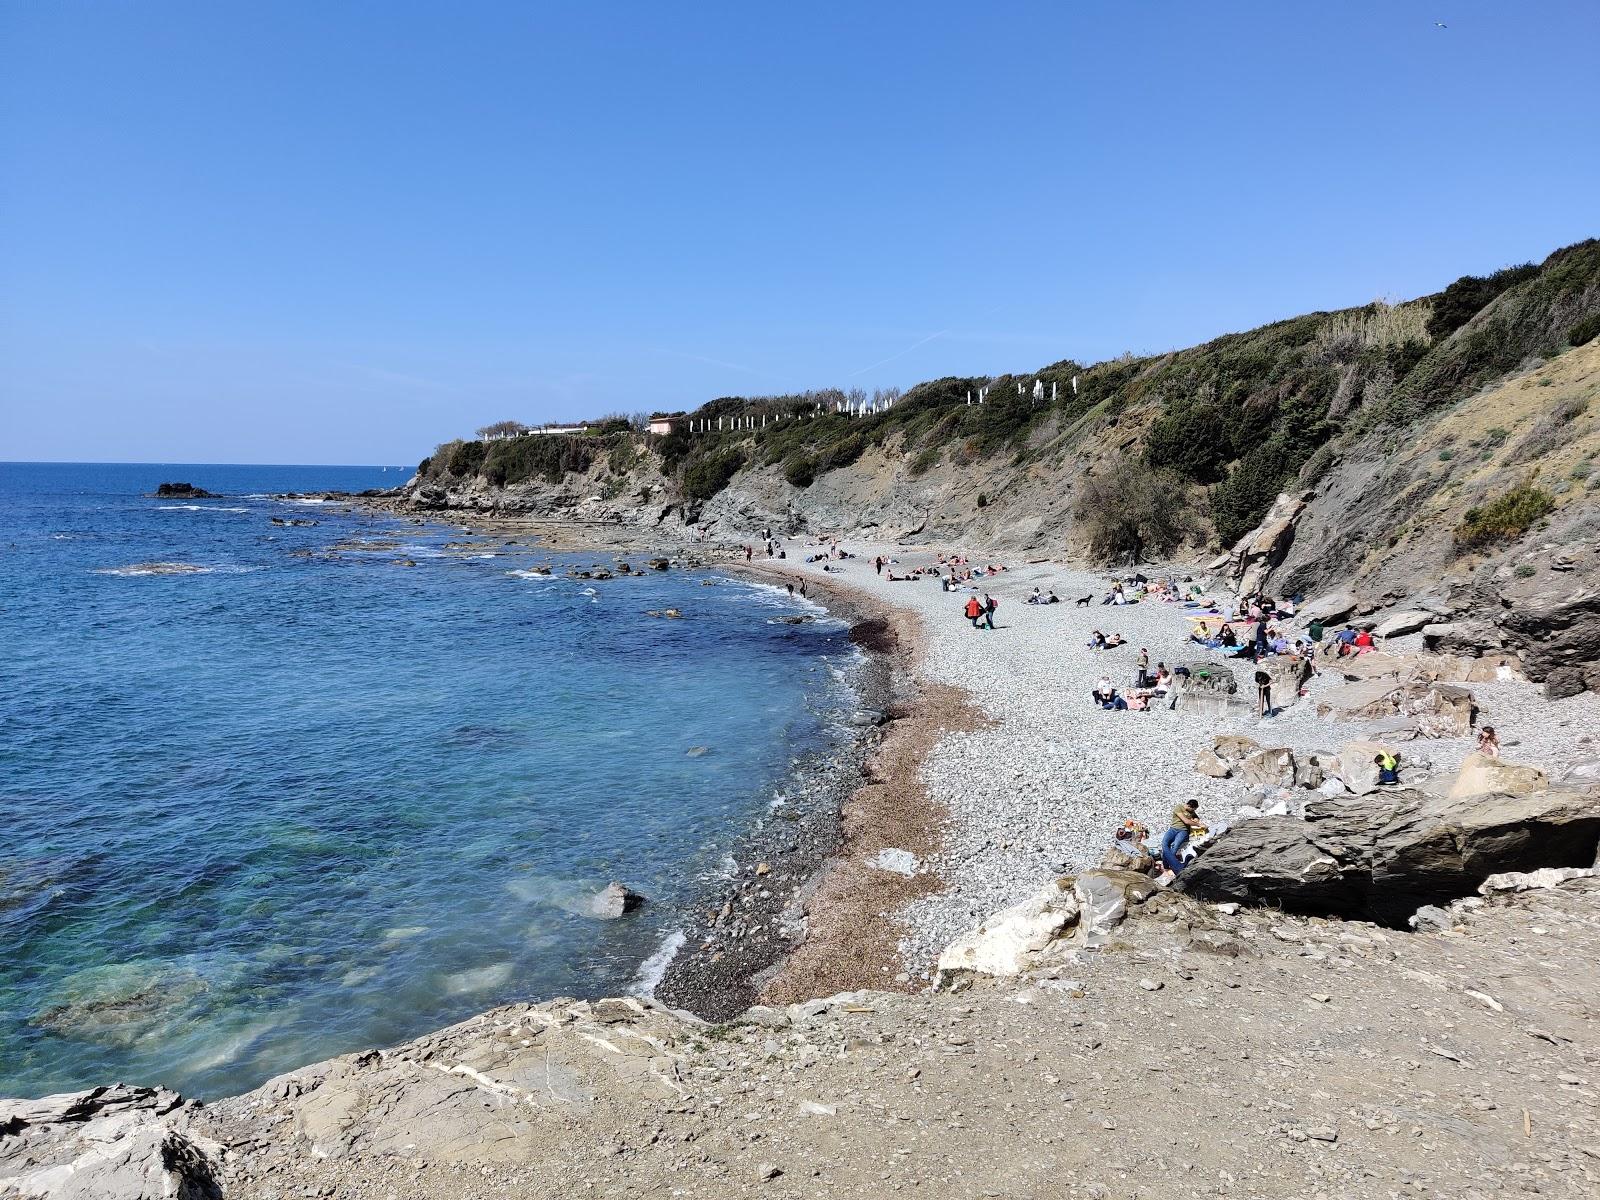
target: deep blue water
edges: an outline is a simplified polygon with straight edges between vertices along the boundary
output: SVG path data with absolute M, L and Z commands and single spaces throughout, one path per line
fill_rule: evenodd
M 802 608 L 777 591 L 691 570 L 589 584 L 560 575 L 565 565 L 601 560 L 518 549 L 494 557 L 456 529 L 267 498 L 267 493 L 393 485 L 403 478 L 395 468 L 0 464 L 0 1095 L 37 1094 L 115 1080 L 166 1084 L 203 1098 L 233 1093 L 309 1060 L 408 1038 L 505 1001 L 626 991 L 736 838 L 769 812 L 799 758 L 830 751 L 851 698 L 839 680 L 852 655 L 839 622 L 784 623 Z M 615 877 L 652 899 L 627 920 L 602 923 L 583 912 L 586 897 Z M 143 494 L 174 478 L 227 495 L 216 501 L 157 501 Z M 271 517 L 316 519 L 315 527 L 273 527 Z M 552 577 L 514 574 L 543 561 L 556 564 Z M 668 606 L 686 611 L 680 622 L 645 615 Z M 151 573 L 153 563 L 181 564 L 186 573 Z

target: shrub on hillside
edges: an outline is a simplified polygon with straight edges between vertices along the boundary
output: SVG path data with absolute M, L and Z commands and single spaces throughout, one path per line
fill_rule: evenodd
M 1484 505 L 1469 509 L 1453 534 L 1457 552 L 1466 552 L 1517 538 L 1554 509 L 1553 499 L 1550 493 L 1538 487 L 1529 479 Z
M 807 488 L 814 482 L 816 473 L 816 462 L 808 455 L 800 451 L 784 460 L 784 478 L 792 485 L 798 488 Z
M 1225 464 L 1235 456 L 1231 433 L 1235 417 L 1221 405 L 1213 403 L 1185 403 L 1172 406 L 1152 424 L 1146 438 L 1146 456 L 1151 466 L 1172 468 L 1191 480 L 1204 483 L 1220 479 Z
M 1570 346 L 1576 347 L 1586 344 L 1600 335 L 1600 311 L 1572 326 L 1568 333 L 1568 342 Z
M 1536 275 L 1539 269 L 1535 264 L 1527 263 L 1503 268 L 1487 276 L 1462 276 L 1447 286 L 1434 301 L 1432 312 L 1427 324 L 1427 335 L 1435 341 L 1447 338 L 1506 290 Z
M 686 497 L 696 500 L 709 500 L 725 488 L 734 475 L 745 463 L 744 455 L 736 447 L 693 456 L 685 463 L 681 483 L 681 490 Z
M 487 454 L 487 444 L 480 441 L 458 441 L 452 445 L 447 461 L 447 469 L 450 474 L 463 478 L 477 475 Z
M 1183 479 L 1171 470 L 1155 468 L 1137 458 L 1125 457 L 1114 463 L 1106 472 L 1086 478 L 1075 511 L 1090 555 L 1103 562 L 1137 562 L 1149 555 L 1168 556 L 1197 531 Z

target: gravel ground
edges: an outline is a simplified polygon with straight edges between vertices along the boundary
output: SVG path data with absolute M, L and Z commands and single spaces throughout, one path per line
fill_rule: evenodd
M 890 554 L 897 572 L 933 564 L 936 552 L 847 543 L 853 558 L 833 563 L 827 577 L 919 615 L 925 632 L 921 677 L 961 688 L 996 724 L 980 731 L 951 733 L 940 739 L 921 769 L 929 797 L 947 811 L 943 852 L 926 865 L 946 883 L 944 889 L 907 906 L 901 953 L 913 972 L 925 971 L 943 947 L 994 911 L 1027 897 L 1046 876 L 1097 863 L 1117 823 L 1135 817 L 1159 833 L 1178 799 L 1194 797 L 1214 830 L 1237 818 L 1240 809 L 1287 797 L 1294 804 L 1313 794 L 1262 793 L 1233 780 L 1213 780 L 1194 771 L 1195 757 L 1219 734 L 1243 734 L 1267 746 L 1336 753 L 1344 742 L 1370 736 L 1364 724 L 1318 717 L 1315 697 L 1345 681 L 1326 669 L 1309 683 L 1306 696 L 1264 720 L 1250 715 L 1230 722 L 1163 708 L 1142 712 L 1105 712 L 1088 700 L 1093 681 L 1105 673 L 1121 688 L 1130 684 L 1140 647 L 1149 648 L 1152 664 L 1225 660 L 1187 641 L 1190 625 L 1180 604 L 1159 602 L 1103 607 L 1107 577 L 1055 564 L 1010 564 L 1005 572 L 977 584 L 1000 599 L 995 631 L 975 631 L 960 613 L 970 591 L 944 593 L 934 579 L 892 583 L 873 572 L 874 555 Z M 1487 721 L 1500 731 L 1506 759 L 1541 766 L 1557 779 L 1575 763 L 1600 757 L 1600 697 L 1587 694 L 1552 703 L 1525 681 L 1470 685 Z M 1409 783 L 1453 772 L 1473 746 L 1466 738 L 1426 740 L 1401 747 Z M 1127 644 L 1114 651 L 1093 651 L 1086 645 L 1093 630 L 1122 634 Z M 1064 598 L 1060 605 L 1034 607 L 1023 602 L 1035 585 Z M 822 577 L 821 565 L 790 561 L 791 570 Z M 1096 602 L 1079 608 L 1071 601 L 1091 593 Z

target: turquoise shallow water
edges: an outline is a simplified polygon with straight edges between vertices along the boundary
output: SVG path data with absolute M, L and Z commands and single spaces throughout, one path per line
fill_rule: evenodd
M 795 762 L 835 748 L 851 698 L 842 680 L 852 653 L 840 622 L 785 623 L 804 608 L 774 590 L 694 571 L 592 584 L 559 576 L 570 559 L 529 550 L 486 558 L 457 531 L 267 499 L 267 493 L 399 483 L 376 468 L 0 465 L 0 818 L 0 1095 L 36 1094 L 110 1081 L 160 1082 L 205 1098 L 240 1091 L 308 1060 L 405 1039 L 505 1001 L 626 991 L 739 835 L 780 803 Z M 626 921 L 599 922 L 583 912 L 585 897 L 615 877 L 645 892 L 652 902 Z M 185 503 L 143 497 L 164 479 L 185 479 L 229 498 Z M 535 562 L 555 562 L 556 576 L 517 575 Z M 648 618 L 647 609 L 684 609 L 682 622 Z M 315 527 L 273 527 L 271 517 L 316 519 Z M 154 562 L 183 564 L 187 574 L 143 573 Z

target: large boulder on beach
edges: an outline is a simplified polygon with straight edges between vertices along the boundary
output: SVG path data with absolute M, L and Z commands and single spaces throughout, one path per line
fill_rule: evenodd
M 1364 740 L 1345 742 L 1338 757 L 1338 777 L 1349 790 L 1359 796 L 1372 792 L 1379 787 L 1377 757 L 1385 753 L 1392 755 L 1400 762 L 1402 771 L 1406 768 L 1398 749 L 1390 743 Z
M 1011 978 L 1034 966 L 1043 965 L 1053 944 L 1080 916 L 1080 901 L 1070 878 L 1055 880 L 1025 900 L 995 914 L 948 946 L 937 959 L 937 970 L 945 975 L 966 972 Z
M 0 1100 L 0 1195 L 58 1200 L 142 1200 L 159 1197 L 175 1200 L 220 1200 L 223 1147 L 190 1129 L 190 1111 L 180 1096 L 165 1089 L 118 1084 L 79 1092 L 53 1095 L 35 1100 Z
M 1285 747 L 1260 750 L 1246 758 L 1240 763 L 1237 772 L 1241 780 L 1249 786 L 1259 788 L 1290 788 L 1295 784 L 1296 764 L 1294 753 Z
M 1218 718 L 1244 715 L 1249 707 L 1237 696 L 1238 684 L 1231 668 L 1208 662 L 1194 662 L 1185 664 L 1188 675 L 1178 675 L 1176 706 L 1187 713 Z
M 1355 610 L 1358 604 L 1358 599 L 1353 593 L 1346 591 L 1336 591 L 1315 598 L 1300 607 L 1296 614 L 1298 619 L 1308 622 L 1316 621 L 1325 624 L 1337 621 L 1347 616 Z
M 1377 623 L 1373 630 L 1375 637 L 1382 639 L 1402 636 L 1419 631 L 1438 620 L 1438 614 L 1430 610 L 1418 608 L 1398 610 L 1390 613 Z
M 1546 773 L 1538 768 L 1513 764 L 1475 752 L 1465 759 L 1449 791 L 1449 796 L 1454 799 L 1497 793 L 1509 795 L 1524 796 L 1548 789 L 1549 783 Z
M 1377 717 L 1393 715 L 1407 718 L 1415 725 L 1420 735 L 1426 737 L 1464 737 L 1470 733 L 1476 718 L 1477 710 L 1473 693 L 1467 689 L 1453 684 L 1412 682 L 1395 689 L 1359 715 Z
M 1182 889 L 1202 898 L 1281 906 L 1292 911 L 1366 917 L 1397 925 L 1420 907 L 1470 895 L 1489 876 L 1506 872 L 1592 864 L 1600 834 L 1600 797 L 1592 792 L 1542 791 L 1523 796 L 1495 794 L 1444 799 L 1403 788 L 1357 798 L 1315 800 L 1307 805 L 1305 818 L 1265 817 L 1235 825 L 1217 835 L 1180 877 Z

